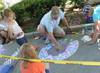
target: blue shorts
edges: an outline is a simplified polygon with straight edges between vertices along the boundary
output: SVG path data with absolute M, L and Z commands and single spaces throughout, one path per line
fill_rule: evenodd
M 16 41 L 20 46 L 23 45 L 23 44 L 28 42 L 27 38 L 25 36 L 19 39 L 16 39 Z

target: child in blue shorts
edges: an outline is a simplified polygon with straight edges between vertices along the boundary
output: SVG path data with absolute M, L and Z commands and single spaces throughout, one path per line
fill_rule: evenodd
M 5 26 L 6 29 L 6 32 L 3 32 L 2 34 L 5 34 L 3 36 L 5 36 L 5 38 L 10 40 L 14 40 L 15 39 L 16 41 L 21 46 L 23 44 L 28 42 L 25 36 L 24 36 L 24 33 L 21 28 L 15 20 L 14 18 L 15 17 L 15 13 L 12 10 L 9 9 L 5 9 L 3 13 L 3 20 L 1 21 L 1 24 L 3 24 Z M 6 35 L 6 36 L 5 35 Z

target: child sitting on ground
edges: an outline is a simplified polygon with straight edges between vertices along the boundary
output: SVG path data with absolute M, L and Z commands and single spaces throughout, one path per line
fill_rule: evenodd
M 24 33 L 21 28 L 18 24 L 14 18 L 15 18 L 15 14 L 12 10 L 8 9 L 5 9 L 3 13 L 3 19 L 1 23 L 2 24 L 6 27 L 7 31 L 6 29 L 6 32 L 0 33 L 5 35 L 2 36 L 5 37 L 7 39 L 11 40 L 16 39 L 16 41 L 20 46 L 24 43 L 27 43 L 27 40 L 25 36 L 24 37 Z M 6 35 L 8 36 L 5 36 Z
M 21 61 L 20 65 L 20 69 L 21 73 L 45 73 L 45 67 L 44 63 L 38 62 L 33 62 L 24 60 L 22 61 Z M 29 43 L 26 43 L 22 45 L 20 49 L 21 49 L 21 56 L 22 58 L 33 59 L 38 59 L 37 54 L 35 50 L 36 50 L 36 46 L 33 46 L 33 45 Z

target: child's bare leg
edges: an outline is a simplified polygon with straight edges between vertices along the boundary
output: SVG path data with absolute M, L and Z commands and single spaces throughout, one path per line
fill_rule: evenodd
M 0 32 L 0 36 L 1 36 L 3 40 L 3 44 L 9 41 L 9 39 L 6 31 L 2 31 Z
M 0 31 L 0 35 L 3 37 L 7 37 L 7 32 L 3 31 Z

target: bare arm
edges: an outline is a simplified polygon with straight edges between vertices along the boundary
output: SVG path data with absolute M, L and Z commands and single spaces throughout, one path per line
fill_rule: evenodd
M 15 39 L 16 38 L 16 34 L 15 36 L 13 32 L 12 26 L 9 25 L 8 28 L 7 32 L 8 30 L 8 37 L 11 39 Z
M 68 29 L 69 27 L 68 22 L 66 18 L 65 17 L 62 19 L 62 23 L 67 26 Z
M 8 31 L 7 29 L 9 36 L 12 36 L 12 30 L 13 32 L 12 27 L 12 26 L 9 25 L 8 27 Z
M 58 43 L 53 34 L 54 33 L 49 33 L 48 36 L 52 43 L 53 43 L 55 47 L 58 46 Z

